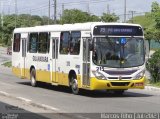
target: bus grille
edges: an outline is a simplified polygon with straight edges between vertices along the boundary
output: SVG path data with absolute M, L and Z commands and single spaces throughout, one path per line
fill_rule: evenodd
M 125 71 L 115 71 L 105 70 L 104 72 L 110 75 L 130 75 L 136 72 L 138 70 Z
M 128 86 L 130 82 L 111 82 L 112 86 Z
M 124 79 L 131 79 L 133 77 L 121 77 L 122 81 Z M 119 77 L 108 77 L 108 79 L 119 79 Z

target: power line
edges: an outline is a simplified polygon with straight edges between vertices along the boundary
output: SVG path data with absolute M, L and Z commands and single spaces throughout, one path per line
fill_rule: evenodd
M 85 3 L 88 4 L 88 0 L 86 1 L 82 1 L 76 2 L 72 2 L 60 3 L 56 5 L 59 5 L 63 4 L 66 5 L 72 5 Z M 89 2 L 91 3 L 89 4 L 94 3 L 92 4 L 96 3 L 107 2 L 106 0 L 97 0 L 99 1 L 95 0 L 93 0 Z M 115 1 L 113 0 L 107 0 L 110 1 Z
M 136 12 L 134 14 L 136 15 L 140 14 L 144 14 L 148 12 Z M 119 14 L 116 16 L 124 16 L 124 14 Z M 125 14 L 127 15 L 131 15 L 131 13 L 127 13 L 129 14 Z
M 133 24 L 134 20 L 133 22 L 133 17 L 136 12 L 137 11 L 129 11 L 129 13 L 131 13 L 132 18 L 131 19 Z
M 38 6 L 38 7 L 32 9 L 28 8 L 19 9 L 18 12 L 21 13 L 28 11 L 29 11 L 33 12 L 38 11 L 45 8 L 46 9 L 48 9 L 48 3 L 44 4 L 42 6 Z M 89 0 L 85 1 L 73 2 L 59 3 L 57 4 L 56 7 L 60 5 L 61 7 L 63 5 L 64 6 L 70 5 L 74 5 L 78 4 L 76 5 L 83 4 L 88 4 L 88 3 Z M 89 4 L 99 3 L 103 2 L 106 2 L 106 0 L 102 0 L 96 1 L 98 0 L 93 0 L 89 2 Z M 112 0 L 107 0 L 110 1 L 114 1 Z M 54 8 L 54 4 L 52 4 L 53 6 Z M 8 6 L 10 6 L 9 4 Z
M 32 9 L 28 8 L 22 10 L 18 10 L 21 12 L 26 11 L 30 11 L 28 10 L 32 11 L 30 12 L 37 11 L 44 8 L 48 8 L 48 3 L 42 6 L 37 7 Z

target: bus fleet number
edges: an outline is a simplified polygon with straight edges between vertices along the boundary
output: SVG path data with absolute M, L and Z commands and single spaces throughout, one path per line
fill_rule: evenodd
M 104 71 L 104 67 L 96 67 L 96 71 Z

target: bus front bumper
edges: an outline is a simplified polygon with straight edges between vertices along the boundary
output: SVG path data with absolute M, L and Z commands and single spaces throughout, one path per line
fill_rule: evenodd
M 91 90 L 103 90 L 112 89 L 110 90 L 115 89 L 119 89 L 123 90 L 132 89 L 144 89 L 145 81 L 145 77 L 144 77 L 140 79 L 135 80 L 137 79 L 131 80 L 100 80 L 95 78 L 91 78 L 90 86 Z

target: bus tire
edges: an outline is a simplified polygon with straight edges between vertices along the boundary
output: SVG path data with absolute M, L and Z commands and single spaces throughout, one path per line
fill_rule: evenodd
M 32 87 L 36 87 L 37 86 L 36 75 L 36 70 L 33 68 L 32 68 L 30 73 L 30 77 L 31 85 Z
M 79 93 L 78 83 L 76 78 L 77 77 L 73 75 L 71 79 L 70 85 L 71 83 L 70 87 L 71 86 L 72 93 L 76 95 Z

